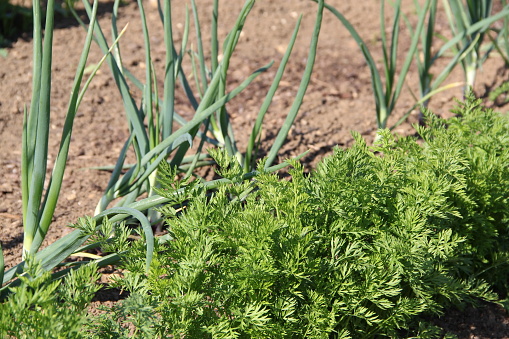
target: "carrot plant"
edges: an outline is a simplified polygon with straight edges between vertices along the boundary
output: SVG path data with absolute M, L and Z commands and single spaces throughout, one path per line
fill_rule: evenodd
M 211 152 L 219 165 L 218 174 L 228 178 L 212 193 L 196 182 L 190 185 L 175 180 L 174 169 L 161 162 L 161 187 L 158 192 L 172 201 L 160 209 L 170 227 L 171 242 L 157 244 L 152 268 L 146 275 L 142 256 L 145 250 L 143 241 L 131 242 L 130 251 L 122 254 L 123 273 L 111 285 L 129 292 L 129 297 L 113 306 L 109 312 L 89 323 L 91 337 L 120 337 L 133 329 L 142 336 L 163 337 L 176 336 L 198 338 L 228 337 L 287 338 L 350 337 L 437 338 L 443 330 L 426 323 L 422 315 L 441 314 L 445 307 L 475 302 L 480 299 L 493 300 L 506 293 L 509 258 L 506 203 L 509 198 L 508 142 L 509 124 L 508 118 L 481 107 L 479 100 L 470 96 L 454 110 L 458 117 L 446 121 L 426 112 L 428 127 L 417 127 L 425 143 L 417 143 L 414 137 L 398 138 L 382 129 L 378 144 L 370 148 L 359 134 L 354 134 L 356 144 L 347 150 L 336 148 L 333 155 L 324 159 L 310 175 L 305 175 L 299 162 L 292 161 L 291 180 L 281 180 L 275 175 L 263 171 L 264 160 L 258 164 L 259 174 L 255 179 L 256 190 L 244 194 L 252 183 L 243 182 L 241 165 L 225 151 Z M 180 189 L 180 196 L 174 194 L 176 188 Z
M 0 336 L 4 338 L 86 338 L 83 328 L 89 320 L 86 310 L 100 286 L 96 283 L 99 278 L 96 265 L 85 266 L 78 270 L 73 271 L 62 281 L 53 281 L 50 272 L 43 269 L 39 263 L 32 258 L 28 258 L 24 276 L 20 278 L 21 284 L 12 288 L 12 292 L 5 301 L 0 304 Z

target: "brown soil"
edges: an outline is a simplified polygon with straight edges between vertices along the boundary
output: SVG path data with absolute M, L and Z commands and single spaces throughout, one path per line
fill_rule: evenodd
M 319 46 L 313 76 L 299 114 L 279 157 L 286 158 L 311 150 L 302 162 L 310 169 L 336 146 L 347 147 L 353 142 L 350 131 L 358 131 L 371 143 L 376 132 L 375 109 L 369 71 L 357 45 L 337 19 L 325 11 Z M 303 23 L 287 70 L 264 124 L 263 150 L 267 151 L 285 118 L 297 90 L 306 61 L 317 5 L 309 0 L 276 1 L 259 0 L 247 22 L 228 75 L 230 86 L 235 86 L 253 71 L 272 60 L 276 64 L 228 105 L 240 149 L 244 149 L 256 115 L 288 42 L 298 16 L 303 14 Z M 88 167 L 114 164 L 128 133 L 121 100 L 108 68 L 104 66 L 89 88 L 76 118 L 67 170 L 59 203 L 45 246 L 69 232 L 68 224 L 87 214 L 91 216 L 110 175 Z M 20 162 L 23 107 L 30 102 L 32 46 L 30 37 L 26 36 L 14 43 L 6 58 L 0 57 L 0 152 L 2 156 L 0 170 L 0 223 L 2 230 L 0 235 L 7 268 L 21 261 L 22 223 L 20 183 Z M 52 116 L 49 167 L 53 164 L 58 146 L 75 70 L 86 32 L 71 19 L 59 19 L 54 39 L 52 98 Z M 492 306 L 464 312 L 447 312 L 440 321 L 442 325 L 461 338 L 509 338 L 509 319 L 502 308 Z M 359 31 L 377 61 L 381 62 L 378 3 L 366 1 L 330 0 L 331 4 L 343 13 Z M 129 21 L 129 28 L 121 43 L 125 63 L 139 78 L 144 78 L 144 54 L 140 20 L 136 3 L 130 2 L 120 9 L 118 26 L 122 27 Z M 493 53 L 478 75 L 475 91 L 481 98 L 492 88 L 506 80 L 502 59 Z M 163 34 L 156 8 L 147 3 L 146 8 L 151 36 L 152 51 L 160 81 L 164 70 L 164 47 Z M 417 76 L 414 68 L 408 76 L 407 85 L 389 122 L 390 127 L 415 103 L 409 89 L 418 93 Z M 242 5 L 242 1 L 220 1 L 220 37 L 225 37 Z M 454 104 L 453 98 L 462 96 L 460 87 L 439 94 L 431 100 L 430 107 L 436 114 L 447 115 Z M 174 29 L 177 45 L 181 39 L 185 5 L 191 1 L 173 2 Z M 209 36 L 211 0 L 203 0 L 199 2 L 204 38 Z M 112 3 L 103 0 L 100 7 L 100 22 L 109 37 Z M 394 130 L 398 133 L 406 135 L 414 133 L 411 124 L 417 121 L 418 112 L 414 111 L 406 122 Z M 177 97 L 177 110 L 189 118 L 192 112 L 181 90 Z M 94 46 L 88 62 L 95 63 L 102 57 L 99 49 Z M 448 25 L 440 16 L 437 24 L 439 32 L 447 36 Z M 409 46 L 408 30 L 402 28 L 401 50 Z M 462 81 L 462 73 L 459 67 L 447 82 Z M 405 2 L 405 14 L 413 15 L 411 0 Z M 190 41 L 196 46 L 193 34 Z

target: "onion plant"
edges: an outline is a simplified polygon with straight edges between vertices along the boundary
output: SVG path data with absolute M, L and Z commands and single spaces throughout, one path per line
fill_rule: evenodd
M 440 48 L 434 55 L 433 50 L 434 38 L 436 34 L 435 26 L 437 10 L 437 0 L 432 0 L 430 7 L 426 27 L 421 32 L 420 41 L 420 45 L 415 56 L 419 79 L 419 90 L 420 94 L 419 98 L 414 96 L 416 103 L 408 113 L 404 115 L 397 124 L 405 120 L 413 109 L 419 105 L 426 108 L 430 99 L 433 95 L 443 90 L 462 85 L 462 83 L 454 83 L 439 87 L 449 75 L 461 59 L 464 54 L 460 53 L 456 53 L 455 55 L 439 73 L 434 77 L 432 68 L 439 57 L 440 59 L 448 50 Z M 417 13 L 421 12 L 423 9 L 417 0 L 413 0 Z M 405 17 L 409 29 L 412 35 L 412 28 Z M 420 117 L 422 120 L 422 113 Z
M 347 29 L 359 46 L 368 65 L 371 73 L 372 85 L 375 98 L 377 122 L 378 129 L 387 127 L 387 119 L 393 111 L 402 89 L 413 58 L 416 57 L 419 80 L 420 98 L 415 97 L 415 103 L 411 108 L 393 127 L 398 125 L 405 120 L 414 108 L 424 104 L 436 93 L 449 88 L 461 85 L 461 83 L 453 83 L 441 86 L 457 64 L 468 65 L 477 46 L 484 33 L 494 22 L 509 15 L 508 6 L 498 13 L 491 16 L 491 1 L 467 1 L 469 10 L 473 13 L 468 17 L 470 21 L 464 19 L 462 29 L 453 28 L 453 37 L 444 43 L 437 52 L 433 53 L 434 38 L 436 34 L 435 27 L 437 0 L 427 0 L 421 5 L 419 1 L 414 1 L 418 18 L 417 24 L 413 28 L 407 17 L 402 13 L 400 0 L 394 2 L 394 16 L 389 46 L 385 30 L 385 0 L 381 1 L 380 22 L 383 58 L 382 73 L 378 70 L 377 65 L 366 44 L 351 23 L 336 9 L 325 3 L 325 7 L 335 15 Z M 410 33 L 411 42 L 396 80 L 397 73 L 398 45 L 400 29 L 399 25 L 400 17 L 404 18 Z M 450 51 L 455 45 L 457 49 L 455 55 L 449 61 L 446 66 L 438 71 L 438 75 L 433 76 L 432 71 L 436 61 Z M 455 14 L 459 10 L 463 11 L 462 18 L 467 15 L 465 7 L 460 7 L 460 0 L 451 0 L 456 6 Z M 467 78 L 472 79 L 472 72 Z M 481 59 L 475 59 L 484 61 L 486 56 Z M 453 18 L 449 15 L 450 22 Z
M 506 68 L 509 67 L 509 16 L 504 16 L 503 20 L 503 24 L 501 28 L 497 29 L 498 28 L 490 28 L 492 29 L 486 33 L 490 39 L 492 43 L 491 49 L 497 49 L 497 51 L 503 59 L 505 63 Z M 507 6 L 507 0 L 502 0 L 502 4 L 504 8 Z M 495 32 L 496 34 L 493 38 L 491 32 Z
M 462 36 L 455 43 L 457 50 L 460 51 L 458 54 L 464 53 L 461 59 L 461 64 L 464 71 L 465 81 L 465 92 L 469 88 L 474 88 L 477 71 L 488 57 L 491 49 L 484 53 L 482 52 L 481 47 L 489 30 L 492 23 L 502 18 L 506 21 L 509 14 L 509 7 L 505 6 L 498 14 L 492 14 L 493 1 L 489 0 L 478 1 L 474 0 L 467 0 L 465 4 L 459 0 L 443 0 L 445 10 L 453 36 Z
M 52 60 L 52 44 L 54 16 L 54 0 L 49 0 L 47 4 L 45 33 L 43 42 L 41 29 L 40 6 L 39 1 L 33 1 L 34 29 L 33 48 L 33 88 L 32 99 L 29 112 L 25 109 L 22 144 L 22 167 L 21 174 L 24 235 L 23 250 L 23 256 L 36 253 L 43 241 L 50 225 L 58 198 L 65 169 L 74 119 L 84 92 L 88 86 L 88 80 L 80 93 L 85 66 L 92 40 L 92 29 L 95 25 L 95 17 L 97 9 L 97 0 L 94 4 L 93 13 L 90 19 L 89 29 L 76 73 L 63 131 L 59 150 L 48 186 L 44 187 L 48 154 L 48 147 L 50 115 L 51 70 Z
M 108 56 L 108 64 L 122 96 L 131 136 L 120 154 L 106 191 L 96 209 L 96 214 L 104 211 L 115 198 L 123 197 L 116 206 L 124 206 L 134 202 L 142 193 L 155 194 L 152 188 L 156 183 L 158 164 L 163 160 L 178 168 L 189 177 L 198 166 L 211 164 L 210 158 L 204 150 L 205 145 L 226 149 L 230 155 L 236 157 L 247 173 L 253 170 L 255 162 L 263 120 L 286 66 L 300 26 L 300 18 L 297 23 L 292 37 L 272 84 L 260 109 L 246 151 L 239 150 L 228 112 L 225 104 L 247 86 L 255 78 L 251 75 L 244 83 L 227 94 L 226 89 L 229 66 L 241 32 L 249 13 L 255 4 L 254 0 L 245 1 L 236 21 L 223 43 L 221 62 L 218 56 L 218 0 L 213 1 L 212 12 L 212 26 L 210 60 L 206 60 L 196 2 L 192 0 L 191 4 L 197 39 L 197 51 L 189 51 L 196 91 L 181 68 L 186 55 L 191 18 L 187 9 L 182 42 L 179 50 L 174 42 L 172 26 L 171 1 L 158 2 L 158 8 L 164 31 L 165 55 L 164 87 L 158 91 L 150 48 L 150 40 L 142 1 L 138 1 L 143 28 L 146 72 L 144 82 L 139 80 L 122 64 L 121 46 L 116 47 L 114 56 Z M 306 69 L 297 96 L 269 154 L 267 168 L 272 164 L 297 114 L 310 79 L 315 57 L 319 31 L 321 24 L 321 10 L 317 18 Z M 175 89 L 179 80 L 195 116 L 188 121 L 175 111 Z M 125 167 L 126 151 L 132 144 L 138 163 L 128 166 L 129 170 L 121 177 L 121 170 Z M 108 49 L 107 40 L 98 25 L 95 30 L 96 41 L 104 52 Z M 143 92 L 141 103 L 137 105 L 131 93 L 127 79 Z M 113 11 L 113 38 L 115 39 L 117 11 Z M 269 64 L 252 74 L 256 75 L 268 68 Z M 85 7 L 90 15 L 90 5 L 84 0 Z M 169 153 L 176 148 L 175 155 L 169 158 Z M 174 122 L 182 127 L 173 130 Z M 120 0 L 115 1 L 116 9 Z M 198 146 L 191 150 L 193 143 Z M 158 94 L 163 92 L 162 99 Z
M 465 5 L 461 0 L 443 0 L 445 10 L 452 33 L 455 35 L 466 30 L 471 25 L 481 20 L 490 16 L 492 9 L 492 0 L 478 1 L 467 0 Z M 460 50 L 467 46 L 471 46 L 466 54 L 461 63 L 465 76 L 465 91 L 469 88 L 474 88 L 476 73 L 486 56 L 482 57 L 480 49 L 485 33 L 490 26 L 485 26 L 471 34 L 465 36 L 457 44 L 457 49 Z
M 437 52 L 433 53 L 433 48 L 436 41 L 435 38 L 437 34 L 435 27 L 437 11 L 437 0 L 433 0 L 430 6 L 426 26 L 421 32 L 420 41 L 415 57 L 419 79 L 419 97 L 414 96 L 416 104 L 394 125 L 396 126 L 405 121 L 412 111 L 418 106 L 426 108 L 431 97 L 441 91 L 454 87 L 464 85 L 464 82 L 459 82 L 451 83 L 441 87 L 442 83 L 446 80 L 452 71 L 465 56 L 468 52 L 470 48 L 468 44 L 464 46 L 461 51 L 457 51 L 454 55 L 442 69 L 436 70 L 436 61 L 445 56 L 446 52 L 450 51 L 452 46 L 449 44 L 445 47 L 439 48 Z M 414 0 L 415 10 L 419 14 L 423 9 L 417 0 Z M 412 35 L 414 34 L 408 18 L 405 16 L 408 28 Z M 457 40 L 461 39 L 463 32 L 460 32 L 453 38 Z M 421 123 L 423 118 L 422 109 L 419 118 Z M 432 73 L 438 71 L 438 76 Z
M 427 0 L 422 7 L 418 17 L 418 22 L 413 31 L 409 48 L 406 52 L 405 58 L 398 75 L 398 50 L 400 34 L 400 20 L 402 15 L 401 4 L 401 0 L 396 1 L 394 5 L 394 17 L 392 25 L 392 31 L 389 44 L 385 24 L 385 0 L 382 0 L 380 10 L 380 31 L 382 44 L 383 60 L 383 74 L 379 71 L 376 63 L 368 47 L 351 23 L 333 6 L 326 4 L 325 7 L 338 18 L 349 32 L 356 42 L 361 50 L 370 70 L 376 108 L 377 127 L 380 129 L 386 128 L 388 119 L 393 111 L 401 93 L 408 72 L 419 42 L 419 38 L 424 26 L 426 16 L 429 11 L 433 1 Z
M 54 16 L 54 0 L 49 0 L 47 4 L 44 37 L 42 33 L 40 1 L 33 1 L 34 26 L 33 31 L 33 85 L 31 104 L 29 110 L 25 109 L 22 138 L 21 181 L 22 185 L 23 239 L 23 259 L 34 256 L 45 265 L 46 271 L 54 267 L 69 255 L 69 248 L 70 242 L 82 243 L 87 238 L 80 234 L 74 234 L 64 241 L 54 243 L 45 250 L 38 251 L 48 231 L 58 199 L 65 170 L 73 127 L 73 122 L 84 94 L 100 66 L 104 62 L 104 58 L 97 64 L 85 82 L 83 78 L 87 60 L 93 37 L 93 28 L 96 23 L 96 17 L 98 2 L 94 1 L 90 19 L 89 27 L 80 59 L 78 64 L 70 97 L 59 149 L 51 175 L 47 178 L 48 142 L 49 138 L 52 48 Z M 0 274 L 2 285 L 13 279 L 15 275 L 23 272 L 24 261 L 4 273 L 3 257 L 0 250 Z M 8 286 L 2 286 L 0 290 L 3 294 Z M 49 178 L 47 186 L 45 180 Z M 117 44 L 118 38 L 113 44 Z
M 88 31 L 75 76 L 64 125 L 59 150 L 52 173 L 49 177 L 47 186 L 45 186 L 47 167 L 50 114 L 50 104 L 53 26 L 54 22 L 54 0 L 49 0 L 47 4 L 44 37 L 42 33 L 40 1 L 33 1 L 34 26 L 33 31 L 33 86 L 31 103 L 29 111 L 25 108 L 23 125 L 21 171 L 23 225 L 24 229 L 23 240 L 23 259 L 38 254 L 38 259 L 42 261 L 57 257 L 63 259 L 68 256 L 66 244 L 58 244 L 52 247 L 52 252 L 42 253 L 38 251 L 48 231 L 58 199 L 65 169 L 72 132 L 74 118 L 84 94 L 91 80 L 104 60 L 104 58 L 99 62 L 88 79 L 83 84 L 83 78 L 87 59 L 93 36 L 92 32 L 96 22 L 97 1 L 94 2 Z M 24 262 L 4 273 L 3 257 L 0 253 L 2 283 L 6 283 L 13 278 L 15 273 L 19 273 L 23 271 Z
M 441 87 L 442 83 L 446 80 L 452 71 L 459 63 L 464 66 L 468 58 L 470 57 L 475 46 L 476 40 L 466 40 L 465 37 L 475 33 L 476 31 L 484 29 L 503 17 L 507 20 L 507 8 L 505 8 L 499 13 L 487 17 L 461 31 L 457 31 L 453 37 L 445 42 L 433 55 L 432 51 L 437 33 L 435 29 L 435 24 L 437 9 L 437 1 L 433 0 L 429 12 L 427 24 L 427 28 L 422 30 L 420 47 L 415 56 L 418 70 L 419 81 L 420 97 L 416 98 L 416 104 L 395 124 L 398 125 L 405 120 L 413 109 L 421 104 L 425 109 L 430 98 L 435 94 L 443 90 L 459 86 L 465 86 L 467 82 L 460 82 L 450 83 Z M 445 67 L 436 71 L 436 61 L 444 56 L 453 49 L 455 44 L 457 47 L 455 53 L 448 61 Z M 420 12 L 422 8 L 417 0 L 414 0 L 416 11 Z M 437 75 L 433 75 L 433 68 L 435 68 Z M 423 116 L 421 111 L 420 119 L 422 123 Z
M 48 5 L 43 50 L 40 20 L 40 4 L 34 0 L 34 89 L 29 113 L 25 113 L 22 166 L 24 241 L 24 257 L 34 257 L 45 271 L 50 271 L 71 255 L 99 247 L 99 243 L 85 243 L 102 227 L 104 222 L 115 223 L 131 218 L 138 219 L 146 245 L 146 270 L 149 271 L 155 242 L 169 241 L 168 237 L 155 237 L 147 214 L 152 209 L 171 200 L 152 191 L 161 161 L 169 162 L 172 167 L 185 172 L 189 178 L 193 171 L 208 155 L 201 152 L 204 142 L 223 148 L 243 166 L 242 180 L 250 180 L 259 173 L 253 167 L 263 117 L 275 92 L 297 35 L 299 20 L 273 84 L 261 108 L 248 149 L 250 153 L 248 158 L 237 149 L 225 104 L 242 91 L 260 74 L 269 67 L 271 63 L 255 71 L 230 92 L 225 92 L 229 63 L 246 19 L 255 1 L 247 0 L 223 45 L 223 58 L 219 62 L 217 39 L 217 0 L 213 7 L 212 60 L 207 68 L 203 51 L 197 53 L 201 86 L 197 94 L 193 93 L 189 82 L 182 70 L 182 61 L 185 55 L 189 25 L 189 13 L 186 20 L 182 45 L 178 53 L 173 41 L 171 26 L 171 2 L 167 0 L 159 7 L 165 33 L 166 59 L 163 98 L 159 98 L 150 52 L 150 43 L 142 1 L 138 3 L 143 26 L 147 70 L 145 84 L 136 79 L 122 63 L 121 47 L 118 42 L 123 32 L 118 33 L 116 22 L 119 1 L 115 1 L 113 13 L 113 43 L 109 45 L 96 20 L 97 0 L 91 5 L 85 0 L 84 4 L 90 19 L 89 25 L 79 21 L 87 30 L 85 46 L 78 66 L 59 152 L 48 186 L 44 188 L 48 149 L 51 78 L 51 41 L 53 29 L 53 12 L 54 0 L 49 0 Z M 99 203 L 95 216 L 78 224 L 76 230 L 39 250 L 50 225 L 62 182 L 72 130 L 73 121 L 83 94 L 94 75 L 104 61 L 108 64 L 121 95 L 130 131 L 130 135 L 121 152 L 105 194 Z M 287 166 L 286 162 L 276 165 L 272 165 L 298 111 L 311 75 L 321 23 L 324 2 L 320 0 L 306 69 L 294 103 L 261 171 L 272 172 Z M 195 112 L 193 118 L 187 121 L 174 110 L 174 92 L 179 80 Z M 11 287 L 20 283 L 16 276 L 23 273 L 25 261 L 4 272 L 0 259 L 1 278 L 0 296 L 5 296 Z M 104 56 L 80 90 L 88 54 L 93 39 L 103 49 Z M 101 257 L 87 254 L 99 266 L 111 264 L 121 259 L 118 252 Z M 127 151 L 131 145 L 138 161 L 122 176 Z M 143 91 L 143 98 L 139 106 L 130 92 L 128 80 Z M 213 189 L 230 180 L 225 178 L 204 183 L 204 189 Z M 90 262 L 85 260 L 52 274 L 54 278 L 64 275 L 74 266 L 79 266 Z M 189 147 L 199 138 L 199 150 L 188 155 Z M 112 208 L 107 209 L 111 201 L 119 196 L 124 198 Z M 182 126 L 173 131 L 173 121 Z M 196 5 L 193 0 L 193 11 L 196 19 Z M 145 199 L 138 199 L 144 193 L 149 193 Z M 214 137 L 207 135 L 209 128 Z M 199 31 L 199 21 L 194 22 Z M 173 194 L 178 195 L 181 190 L 176 190 Z M 249 187 L 244 195 L 253 188 Z

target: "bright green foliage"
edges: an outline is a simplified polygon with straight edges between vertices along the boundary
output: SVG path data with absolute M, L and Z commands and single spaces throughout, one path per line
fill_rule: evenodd
M 63 284 L 59 281 L 52 280 L 49 272 L 43 270 L 40 264 L 34 261 L 31 257 L 27 257 L 26 274 L 20 277 L 21 285 L 11 288 L 12 293 L 4 303 L 0 304 L 0 337 L 5 338 L 9 337 L 16 338 L 81 338 L 81 331 L 87 320 L 86 308 L 99 288 L 95 283 L 99 276 L 96 265 L 88 265 L 71 272 L 65 279 Z
M 471 275 L 480 276 L 494 285 L 505 296 L 508 287 L 507 278 L 509 271 L 508 259 L 509 255 L 508 212 L 507 208 L 509 196 L 509 170 L 507 166 L 509 162 L 509 124 L 507 118 L 481 107 L 481 100 L 476 100 L 470 94 L 468 100 L 464 103 L 460 103 L 455 112 L 459 117 L 445 121 L 436 119 L 432 122 L 432 128 L 425 135 L 425 139 L 428 143 L 435 144 L 437 148 L 446 143 L 453 145 L 461 151 L 460 161 L 464 163 L 463 168 L 455 179 L 465 184 L 465 197 L 459 196 L 450 196 L 451 202 L 456 206 L 462 217 L 453 219 L 450 226 L 453 231 L 466 239 L 461 249 L 468 265 L 461 267 L 464 275 Z
M 471 97 L 457 108 L 458 117 L 447 121 L 427 113 L 430 128 L 418 128 L 425 144 L 417 143 L 414 138 L 395 138 L 387 131 L 380 131 L 380 144 L 370 149 L 358 134 L 356 144 L 348 150 L 336 149 L 334 155 L 324 160 L 309 178 L 297 162 L 293 162 L 292 181 L 280 180 L 277 176 L 262 172 L 256 179 L 257 190 L 243 198 L 235 184 L 242 171 L 227 170 L 230 180 L 212 193 L 195 186 L 177 199 L 179 209 L 167 207 L 163 210 L 173 241 L 156 245 L 150 272 L 145 276 L 142 241 L 135 243 L 124 258 L 125 276 L 114 284 L 130 292 L 130 297 L 112 309 L 111 315 L 100 318 L 101 329 L 132 325 L 138 332 L 157 337 L 216 338 L 357 338 L 417 336 L 431 338 L 438 330 L 417 320 L 417 315 L 441 312 L 446 305 L 474 302 L 476 298 L 496 299 L 491 287 L 504 293 L 507 287 L 507 198 L 509 194 L 508 150 L 509 126 L 507 119 L 479 106 L 479 102 Z M 171 175 L 166 175 L 161 187 L 170 194 L 176 186 Z M 218 163 L 228 164 L 227 160 L 216 154 Z
M 165 165 L 160 168 L 161 187 L 157 191 L 170 203 L 160 208 L 170 233 L 155 240 L 149 271 L 146 264 L 147 236 L 142 229 L 134 239 L 128 226 L 104 219 L 98 228 L 93 219 L 82 219 L 77 227 L 85 234 L 95 232 L 89 241 L 107 252 L 118 253 L 122 258 L 121 274 L 109 285 L 127 291 L 130 296 L 94 317 L 84 311 L 96 290 L 96 266 L 85 265 L 69 274 L 61 285 L 28 256 L 25 274 L 1 307 L 0 334 L 5 337 L 168 338 L 359 338 L 405 337 L 434 338 L 442 334 L 440 329 L 423 321 L 421 315 L 439 314 L 448 306 L 506 297 L 509 268 L 507 201 L 509 196 L 509 123 L 506 117 L 481 107 L 480 101 L 470 96 L 456 108 L 457 117 L 445 121 L 430 113 L 426 114 L 429 127 L 418 127 L 422 142 L 412 137 L 396 138 L 386 130 L 380 131 L 379 143 L 371 148 L 355 133 L 356 144 L 348 150 L 336 149 L 333 155 L 322 161 L 311 175 L 304 174 L 302 165 L 292 160 L 291 180 L 284 180 L 263 170 L 266 162 L 260 161 L 255 181 L 243 182 L 242 166 L 224 152 L 212 151 L 216 162 L 222 166 L 217 172 L 223 177 L 212 192 L 205 184 L 175 180 L 177 169 Z
M 154 305 L 147 303 L 147 298 L 139 294 L 132 294 L 128 299 L 120 302 L 110 309 L 105 307 L 100 307 L 100 309 L 109 313 L 103 313 L 97 317 L 97 321 L 89 326 L 95 334 L 89 333 L 87 338 L 111 338 L 111 339 L 132 337 L 137 338 L 154 338 L 154 327 L 155 323 L 154 318 Z M 131 329 L 114 320 L 118 318 L 124 320 L 124 324 L 131 324 L 135 329 L 132 334 Z

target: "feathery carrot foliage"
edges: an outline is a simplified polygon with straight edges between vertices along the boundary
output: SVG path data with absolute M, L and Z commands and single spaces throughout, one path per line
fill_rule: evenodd
M 97 334 L 111 329 L 112 322 L 121 330 L 127 324 L 156 337 L 224 338 L 349 337 L 395 337 L 436 335 L 436 329 L 419 322 L 419 315 L 440 313 L 448 306 L 474 302 L 479 299 L 494 300 L 507 292 L 508 257 L 507 202 L 509 195 L 509 172 L 507 168 L 509 125 L 507 118 L 481 107 L 479 100 L 470 97 L 457 108 L 458 117 L 445 121 L 427 112 L 428 127 L 417 128 L 425 143 L 421 145 L 412 137 L 398 138 L 383 130 L 379 144 L 371 148 L 356 134 L 356 144 L 348 150 L 336 149 L 334 154 L 323 161 L 311 175 L 304 174 L 299 162 L 292 162 L 291 180 L 280 180 L 276 175 L 262 172 L 255 179 L 256 190 L 244 195 L 252 183 L 238 184 L 242 170 L 236 161 L 218 153 L 214 154 L 218 162 L 227 168 L 221 172 L 230 179 L 211 193 L 199 185 L 192 185 L 170 204 L 161 209 L 173 241 L 157 244 L 150 272 L 145 276 L 142 241 L 135 242 L 123 256 L 124 275 L 112 285 L 130 292 L 129 298 L 113 307 L 110 313 L 94 325 Z M 172 195 L 176 184 L 169 168 L 162 166 L 162 190 Z M 151 315 L 139 324 L 145 313 Z M 135 304 L 143 307 L 132 309 Z

